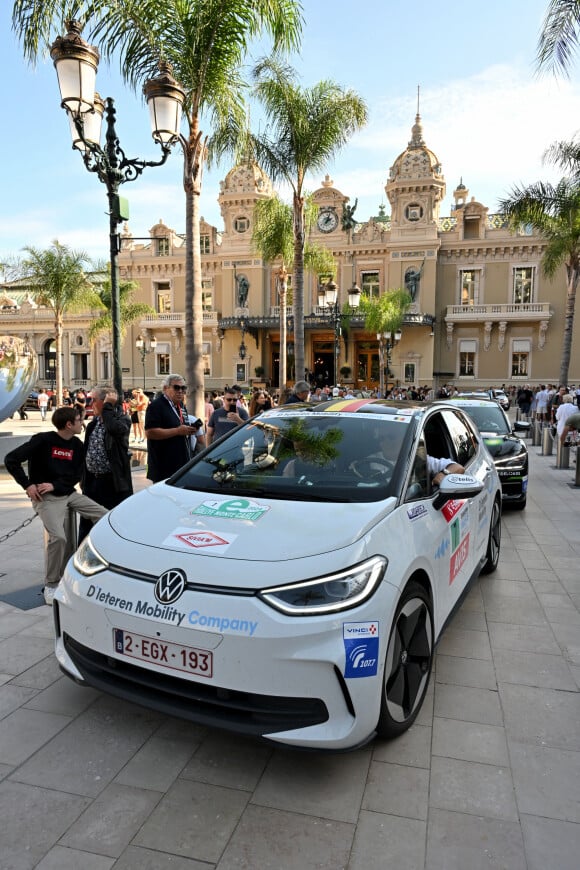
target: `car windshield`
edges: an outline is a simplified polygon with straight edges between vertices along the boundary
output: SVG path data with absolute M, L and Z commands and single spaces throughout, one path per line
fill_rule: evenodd
M 409 449 L 402 450 L 402 446 L 411 429 L 411 418 L 374 415 L 317 413 L 311 410 L 306 413 L 270 412 L 262 414 L 211 447 L 170 479 L 169 485 L 198 491 L 314 501 L 361 502 L 378 501 L 395 494 L 396 470 L 408 455 Z
M 501 409 L 496 405 L 490 402 L 471 405 L 466 404 L 463 406 L 478 428 L 481 433 L 491 433 L 504 435 L 510 433 L 510 428 L 505 416 Z

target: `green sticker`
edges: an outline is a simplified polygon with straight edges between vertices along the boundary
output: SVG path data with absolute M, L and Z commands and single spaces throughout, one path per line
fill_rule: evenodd
M 237 498 L 224 501 L 207 500 L 191 511 L 191 515 L 198 515 L 231 519 L 246 520 L 250 520 L 254 521 L 259 519 L 269 510 L 268 506 L 261 505 L 247 499 Z

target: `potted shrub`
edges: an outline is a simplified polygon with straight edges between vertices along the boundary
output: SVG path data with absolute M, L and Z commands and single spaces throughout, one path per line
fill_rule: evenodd
M 339 370 L 341 375 L 342 375 L 343 379 L 347 380 L 350 378 L 351 372 L 352 371 L 351 367 L 347 365 L 343 365 Z
M 254 370 L 255 374 L 257 378 L 263 378 L 265 371 L 264 367 L 262 366 L 256 366 Z

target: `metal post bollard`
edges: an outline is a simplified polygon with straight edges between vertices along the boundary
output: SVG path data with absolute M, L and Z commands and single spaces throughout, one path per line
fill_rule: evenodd
M 542 425 L 540 421 L 536 420 L 533 426 L 532 442 L 532 446 L 537 446 L 541 445 L 542 437 Z
M 558 469 L 569 469 L 569 457 L 570 449 L 568 444 L 562 444 L 558 438 L 557 456 L 557 460 L 556 464 Z
M 578 452 L 578 445 L 576 448 L 576 463 L 575 480 L 575 484 L 573 484 L 577 487 L 580 487 L 580 464 Z
M 549 456 L 552 455 L 553 449 L 553 440 L 550 426 L 546 426 L 543 431 L 542 438 L 542 448 L 541 455 Z

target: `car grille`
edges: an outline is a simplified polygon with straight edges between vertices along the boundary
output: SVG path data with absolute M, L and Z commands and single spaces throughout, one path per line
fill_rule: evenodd
M 329 717 L 326 705 L 319 699 L 262 695 L 225 689 L 212 685 L 193 682 L 143 668 L 99 653 L 80 644 L 65 632 L 63 640 L 66 651 L 82 676 L 91 686 L 129 701 L 208 726 L 213 726 L 257 736 L 267 733 L 302 728 L 326 722 Z
M 518 497 L 522 496 L 522 478 L 510 481 L 509 479 L 501 479 L 502 495 L 505 497 Z

